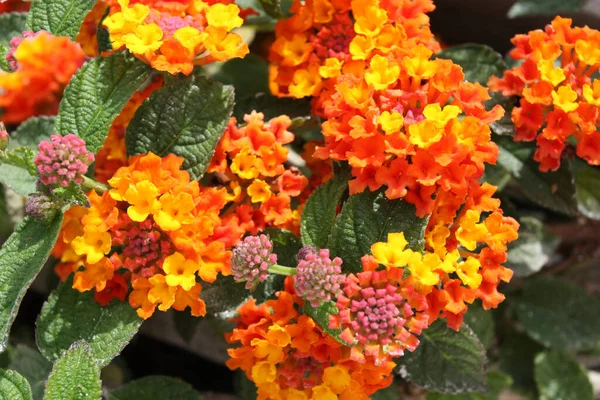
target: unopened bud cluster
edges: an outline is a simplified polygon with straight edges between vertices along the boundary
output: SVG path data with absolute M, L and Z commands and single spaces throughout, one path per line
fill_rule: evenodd
M 88 151 L 84 140 L 73 134 L 63 135 L 51 135 L 51 141 L 42 141 L 38 147 L 39 152 L 34 161 L 36 165 L 41 182 L 46 185 L 58 185 L 66 188 L 73 181 L 78 184 L 83 181 L 83 176 L 87 171 L 89 166 L 94 160 L 94 155 Z
M 342 259 L 338 257 L 331 260 L 329 250 L 325 249 L 317 250 L 304 248 L 302 251 L 302 258 L 298 257 L 299 261 L 297 267 L 297 272 L 294 276 L 294 281 L 296 293 L 306 301 L 310 302 L 311 306 L 317 307 L 323 303 L 331 300 L 335 300 L 341 292 L 341 287 L 345 280 L 345 276 L 341 272 Z
M 248 236 L 233 249 L 232 260 L 232 274 L 236 282 L 246 282 L 245 287 L 250 290 L 255 289 L 257 285 L 267 279 L 269 267 L 277 263 L 277 255 L 273 253 L 273 245 L 268 236 L 263 234 L 258 236 Z

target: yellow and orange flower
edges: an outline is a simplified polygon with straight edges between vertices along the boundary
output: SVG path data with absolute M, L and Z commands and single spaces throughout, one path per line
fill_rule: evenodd
M 592 165 L 600 165 L 600 134 L 596 127 L 600 120 L 600 80 L 595 77 L 600 66 L 600 31 L 585 27 L 572 27 L 571 19 L 557 17 L 543 30 L 537 30 L 515 36 L 511 41 L 516 47 L 509 53 L 513 59 L 521 61 L 520 65 L 504 72 L 502 78 L 492 77 L 488 83 L 491 90 L 501 92 L 506 96 L 519 96 L 520 100 L 519 106 L 514 108 L 511 115 L 516 129 L 515 141 L 536 141 L 537 147 L 534 157 L 542 171 L 556 170 L 560 165 L 570 138 L 576 139 L 576 154 Z
M 385 55 L 392 52 L 402 53 L 419 44 L 424 44 L 433 51 L 439 51 L 439 45 L 435 40 L 429 28 L 429 19 L 426 14 L 435 8 L 432 0 L 403 0 L 399 1 L 379 0 L 363 0 L 345 1 L 313 0 L 305 1 L 295 0 L 291 6 L 292 17 L 279 21 L 276 27 L 276 39 L 271 48 L 270 86 L 272 93 L 278 96 L 287 96 L 299 98 L 316 95 L 313 105 L 313 112 L 320 115 L 323 111 L 324 104 L 332 94 L 338 77 L 342 74 L 360 71 L 375 55 Z
M 338 342 L 319 327 L 312 318 L 301 314 L 296 310 L 296 306 L 302 306 L 302 300 L 295 295 L 291 278 L 287 278 L 284 291 L 278 293 L 277 298 L 258 306 L 252 298 L 239 309 L 238 327 L 226 336 L 227 342 L 239 346 L 228 350 L 230 357 L 226 365 L 232 369 L 240 369 L 245 372 L 247 377 L 256 384 L 258 399 L 264 400 L 287 399 L 314 399 L 367 400 L 369 395 L 391 383 L 393 378 L 392 372 L 395 365 L 389 357 L 376 365 L 374 357 L 367 356 L 359 362 L 351 357 L 352 348 Z
M 171 2 L 159 1 L 140 1 L 130 6 L 130 0 L 118 0 L 117 5 L 111 2 L 111 14 L 102 22 L 110 34 L 110 39 L 114 49 L 126 48 L 133 54 L 151 65 L 155 69 L 173 74 L 183 73 L 187 75 L 192 72 L 194 65 L 203 65 L 217 61 L 226 61 L 232 58 L 242 58 L 250 51 L 239 35 L 230 31 L 241 26 L 243 22 L 239 7 L 229 1 L 221 2 L 207 2 L 200 0 L 175 1 Z

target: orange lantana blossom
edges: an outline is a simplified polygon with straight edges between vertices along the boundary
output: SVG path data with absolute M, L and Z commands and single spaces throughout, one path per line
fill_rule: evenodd
M 205 314 L 205 306 L 199 296 L 202 286 L 196 281 L 214 282 L 219 273 L 229 275 L 229 265 L 225 260 L 229 255 L 223 242 L 213 238 L 216 228 L 220 223 L 219 213 L 225 204 L 227 192 L 223 189 L 203 188 L 195 181 L 191 181 L 188 173 L 180 169 L 184 159 L 171 155 L 162 158 L 150 153 L 130 158 L 128 166 L 120 168 L 109 181 L 110 188 L 101 195 L 92 190 L 88 196 L 90 208 L 73 207 L 66 213 L 58 243 L 54 251 L 62 263 L 69 263 L 74 272 L 73 287 L 82 292 L 94 289 L 98 303 L 106 304 L 114 297 L 123 299 L 129 294 L 129 302 L 143 319 L 151 316 L 157 308 L 163 312 L 172 307 L 177 310 L 191 309 L 192 315 L 201 316 Z M 130 293 L 128 281 L 133 289 Z
M 11 49 L 7 56 L 13 72 L 5 72 L 0 70 L 0 109 L 3 121 L 8 124 L 17 124 L 33 116 L 44 115 L 55 115 L 64 89 L 69 82 L 72 76 L 84 62 L 85 56 L 80 46 L 66 37 L 56 37 L 43 30 L 37 33 L 25 32 L 25 39 L 15 38 L 11 41 Z
M 232 247 L 247 232 L 254 234 L 268 227 L 283 228 L 297 233 L 299 226 L 300 210 L 292 208 L 292 201 L 300 196 L 307 185 L 308 181 L 297 168 L 284 165 L 288 159 L 288 149 L 283 146 L 294 141 L 294 135 L 287 130 L 291 123 L 290 118 L 284 115 L 272 119 L 265 123 L 263 113 L 252 112 L 244 117 L 245 125 L 238 127 L 236 119 L 232 118 L 217 147 L 207 172 L 212 173 L 218 185 L 226 185 L 229 193 L 227 201 L 232 203 L 231 211 L 223 217 L 225 230 L 230 235 Z
M 172 74 L 183 73 L 187 75 L 192 72 L 194 65 L 203 65 L 217 61 L 226 61 L 232 58 L 242 58 L 250 51 L 239 35 L 230 31 L 241 26 L 243 22 L 239 7 L 229 1 L 217 2 L 197 0 L 177 1 L 140 1 L 130 6 L 129 0 L 118 0 L 118 4 L 111 6 L 111 14 L 102 22 L 110 34 L 110 39 L 114 49 L 126 48 L 137 57 L 143 60 L 159 71 L 166 71 Z
M 297 307 L 302 307 L 303 301 L 295 295 L 291 278 L 286 278 L 285 289 L 277 294 L 277 298 L 258 306 L 252 298 L 238 310 L 237 327 L 226 336 L 227 341 L 239 346 L 228 350 L 230 357 L 227 364 L 230 369 L 241 369 L 252 382 L 256 383 L 258 400 L 310 400 L 334 399 L 347 400 L 367 400 L 369 395 L 391 383 L 393 378 L 392 371 L 396 364 L 389 359 L 377 364 L 373 356 L 366 356 L 359 362 L 351 358 L 352 348 L 340 343 L 320 328 L 312 318 L 297 311 Z
M 359 193 L 368 188 L 373 191 L 385 186 L 388 199 L 403 199 L 416 206 L 416 216 L 423 217 L 433 212 L 435 194 L 443 191 L 463 199 L 468 191 L 469 182 L 481 178 L 486 163 L 495 163 L 499 150 L 491 140 L 491 133 L 488 124 L 504 115 L 502 107 L 498 106 L 487 112 L 483 102 L 489 98 L 487 89 L 476 83 L 464 82 L 462 68 L 449 60 L 431 59 L 432 51 L 419 44 L 402 56 L 391 54 L 387 57 L 375 55 L 363 71 L 357 74 L 346 74 L 339 78 L 330 105 L 326 107 L 323 128 L 326 144 L 316 149 L 315 156 L 323 159 L 346 160 L 352 168 L 353 179 L 350 183 L 350 194 Z
M 426 14 L 435 8 L 432 0 L 401 0 L 397 1 L 383 0 L 357 0 L 351 1 L 331 0 L 295 0 L 291 6 L 292 17 L 279 21 L 276 26 L 276 39 L 271 47 L 270 58 L 270 89 L 274 95 L 299 98 L 316 95 L 313 105 L 313 112 L 321 116 L 324 101 L 328 100 L 332 93 L 338 77 L 342 74 L 363 69 L 375 55 L 385 55 L 392 52 L 401 53 L 419 44 L 423 44 L 433 51 L 439 51 L 439 45 L 434 39 L 429 27 L 429 18 Z
M 516 130 L 515 141 L 536 141 L 537 147 L 534 157 L 540 164 L 540 171 L 558 170 L 569 139 L 576 140 L 576 154 L 592 165 L 600 165 L 600 133 L 597 129 L 600 112 L 600 79 L 595 78 L 600 64 L 600 31 L 588 28 L 571 27 L 571 19 L 557 17 L 543 30 L 537 30 L 515 36 L 511 41 L 516 47 L 509 53 L 512 58 L 522 62 L 517 66 L 504 72 L 502 78 L 492 77 L 489 82 L 489 89 L 502 92 L 505 96 L 519 96 L 519 106 L 513 109 L 512 117 Z

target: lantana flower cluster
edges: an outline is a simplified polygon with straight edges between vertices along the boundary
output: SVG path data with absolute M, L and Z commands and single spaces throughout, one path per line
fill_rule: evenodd
M 129 0 L 118 0 L 118 6 L 111 6 L 111 14 L 102 22 L 108 30 L 113 49 L 127 48 L 130 52 L 160 71 L 166 71 L 172 74 L 183 73 L 187 75 L 192 72 L 194 65 L 203 65 L 217 61 L 225 61 L 232 58 L 243 57 L 249 52 L 248 47 L 239 35 L 230 31 L 241 26 L 243 22 L 238 6 L 229 2 L 207 2 L 199 0 L 178 2 L 153 1 L 137 2 L 130 7 Z
M 321 329 L 312 318 L 297 311 L 303 306 L 303 300 L 295 294 L 292 279 L 287 277 L 284 290 L 278 293 L 276 298 L 258 306 L 253 298 L 239 309 L 238 325 L 226 338 L 228 342 L 238 346 L 227 351 L 231 357 L 227 364 L 230 369 L 241 369 L 257 386 L 258 399 L 270 400 L 283 399 L 314 399 L 367 400 L 369 395 L 380 389 L 388 386 L 393 378 L 392 371 L 396 364 L 390 360 L 376 364 L 373 356 L 367 354 L 359 362 L 353 358 L 353 347 L 343 345 Z
M 6 57 L 13 71 L 9 72 L 0 71 L 0 109 L 2 113 L 2 120 L 8 124 L 17 124 L 33 116 L 44 115 L 55 115 L 64 89 L 73 75 L 84 62 L 85 56 L 80 46 L 66 37 L 56 37 L 44 31 L 36 32 L 23 32 L 23 38 L 17 37 L 12 39 L 10 43 L 10 49 Z
M 487 89 L 477 83 L 465 82 L 462 68 L 449 60 L 432 59 L 432 51 L 420 44 L 402 55 L 374 56 L 362 74 L 347 74 L 340 77 L 330 104 L 325 110 L 326 121 L 322 124 L 326 143 L 315 151 L 315 157 L 348 162 L 352 168 L 351 194 L 359 193 L 368 188 L 373 191 L 385 186 L 388 199 L 404 198 L 408 202 L 415 205 L 417 216 L 424 217 L 432 212 L 436 194 L 443 190 L 463 199 L 470 181 L 479 179 L 483 174 L 486 163 L 495 163 L 498 152 L 497 146 L 491 141 L 491 134 L 488 124 L 503 116 L 503 108 L 498 105 L 488 112 L 483 104 L 489 97 Z
M 89 209 L 73 207 L 66 213 L 58 243 L 53 252 L 71 267 L 71 271 L 63 269 L 66 273 L 75 272 L 73 287 L 80 291 L 95 290 L 96 301 L 106 304 L 114 297 L 123 300 L 129 295 L 129 302 L 143 319 L 151 316 L 157 308 L 164 312 L 172 307 L 177 310 L 191 309 L 192 315 L 201 316 L 205 314 L 205 306 L 199 295 L 202 287 L 196 278 L 213 283 L 218 273 L 229 274 L 229 264 L 222 259 L 228 256 L 223 242 L 212 238 L 215 229 L 220 223 L 219 213 L 225 204 L 226 190 L 200 187 L 197 181 L 191 181 L 188 172 L 180 170 L 183 159 L 173 155 L 162 158 L 150 153 L 131 158 L 129 166 L 120 168 L 109 181 L 111 188 L 100 195 L 93 190 L 88 196 L 91 205 Z M 134 290 L 129 293 L 129 283 Z
M 429 18 L 426 14 L 435 8 L 432 0 L 403 0 L 399 1 L 377 0 L 332 1 L 324 0 L 301 1 L 295 0 L 290 10 L 293 14 L 290 18 L 281 20 L 276 25 L 276 39 L 271 47 L 270 56 L 270 88 L 273 94 L 298 98 L 314 96 L 313 112 L 321 115 L 324 102 L 330 97 L 339 76 L 344 73 L 353 73 L 361 71 L 375 55 L 383 55 L 393 52 L 403 52 L 419 44 L 424 44 L 433 51 L 439 50 L 439 45 L 434 39 L 429 27 Z
M 492 77 L 488 84 L 491 90 L 498 91 L 507 96 L 519 96 L 519 105 L 513 109 L 511 117 L 515 125 L 516 132 L 515 141 L 536 141 L 537 149 L 533 158 L 540 163 L 540 171 L 557 170 L 570 140 L 576 140 L 576 154 L 592 165 L 600 165 L 600 134 L 597 129 L 600 112 L 600 80 L 596 77 L 600 63 L 600 31 L 585 27 L 571 27 L 572 19 L 557 17 L 543 30 L 537 30 L 515 36 L 511 41 L 516 47 L 509 53 L 512 58 L 519 61 L 519 65 L 504 72 L 503 77 Z
M 290 118 L 284 115 L 272 119 L 265 123 L 263 113 L 252 112 L 244 117 L 245 124 L 238 127 L 236 119 L 232 118 L 217 147 L 207 172 L 213 173 L 218 185 L 227 186 L 229 195 L 228 200 L 236 207 L 225 217 L 234 237 L 241 237 L 248 232 L 254 234 L 268 227 L 276 227 L 298 232 L 300 218 L 300 209 L 292 207 L 292 201 L 299 197 L 308 183 L 307 178 L 303 176 L 297 168 L 286 166 L 289 150 L 284 146 L 294 141 L 294 136 L 288 129 L 291 123 Z M 232 241 L 231 246 L 235 245 L 236 241 Z

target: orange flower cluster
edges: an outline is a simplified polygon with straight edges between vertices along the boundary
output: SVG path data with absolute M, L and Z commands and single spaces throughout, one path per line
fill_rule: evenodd
M 516 130 L 515 140 L 524 141 L 536 140 L 537 148 L 534 157 L 540 164 L 541 171 L 556 170 L 560 165 L 569 137 L 577 141 L 576 149 L 577 155 L 593 165 L 600 165 L 600 133 L 597 129 L 600 119 L 600 79 L 595 78 L 600 64 L 600 31 L 588 28 L 571 27 L 571 19 L 557 17 L 543 30 L 537 30 L 515 36 L 511 41 L 516 47 L 509 53 L 514 60 L 522 60 L 519 66 L 505 71 L 502 78 L 492 77 L 488 84 L 491 90 L 499 91 L 506 96 L 520 96 L 520 105 L 512 110 L 512 117 Z
M 229 245 L 234 246 L 245 233 L 255 234 L 267 227 L 277 227 L 297 232 L 299 227 L 300 210 L 292 208 L 292 200 L 299 197 L 307 185 L 308 181 L 297 168 L 284 166 L 288 158 L 288 150 L 283 146 L 294 141 L 294 135 L 287 130 L 291 123 L 290 118 L 284 115 L 272 119 L 265 124 L 263 113 L 254 112 L 244 117 L 245 125 L 238 127 L 236 119 L 232 118 L 216 149 L 207 172 L 214 174 L 221 184 L 227 184 L 229 193 L 228 202 L 235 204 L 230 213 L 223 217 L 226 230 L 230 235 Z
M 330 0 L 295 0 L 291 6 L 292 17 L 279 21 L 276 26 L 276 39 L 271 47 L 270 56 L 270 89 L 275 95 L 300 98 L 308 96 L 317 96 L 313 103 L 313 113 L 322 114 L 323 102 L 327 101 L 333 92 L 337 79 L 341 74 L 362 71 L 374 56 L 395 53 L 401 54 L 419 44 L 423 44 L 433 51 L 439 51 L 439 45 L 434 39 L 429 27 L 429 18 L 426 14 L 435 8 L 432 0 L 401 0 L 397 1 L 383 0 L 356 0 L 350 1 Z
M 56 37 L 44 31 L 32 34 L 22 40 L 14 40 L 10 43 L 15 45 L 11 50 L 9 62 L 15 67 L 13 72 L 6 72 L 0 71 L 0 109 L 2 113 L 2 120 L 8 124 L 17 124 L 33 116 L 42 115 L 53 115 L 57 113 L 59 103 L 64 89 L 73 75 L 84 62 L 85 56 L 79 45 L 72 42 L 66 37 Z
M 217 61 L 224 61 L 234 58 L 242 58 L 250 51 L 239 35 L 230 31 L 241 26 L 243 22 L 239 7 L 230 1 L 218 2 L 196 0 L 174 1 L 140 1 L 129 7 L 129 0 L 118 0 L 117 7 L 111 0 L 111 14 L 102 22 L 109 31 L 113 49 L 127 48 L 130 52 L 151 65 L 155 69 L 173 74 L 182 73 L 187 75 L 192 72 L 194 65 L 203 65 Z
M 94 289 L 97 301 L 105 304 L 115 297 L 124 299 L 129 290 L 126 282 L 130 282 L 133 290 L 129 295 L 129 302 L 143 319 L 150 317 L 157 308 L 163 312 L 171 308 L 182 310 L 190 306 L 192 315 L 201 316 L 205 314 L 205 306 L 199 296 L 202 286 L 197 281 L 197 277 L 206 282 L 214 282 L 218 273 L 229 274 L 229 252 L 225 251 L 225 244 L 214 237 L 215 229 L 221 222 L 219 214 L 226 201 L 226 190 L 200 187 L 197 181 L 191 181 L 188 173 L 179 169 L 184 160 L 171 154 L 163 159 L 149 152 L 148 155 L 132 157 L 129 166 L 120 168 L 109 182 L 111 189 L 98 196 L 93 190 L 88 196 L 91 205 L 89 209 L 74 207 L 67 212 L 58 243 L 53 252 L 64 265 L 58 270 L 64 273 L 75 272 L 73 287 L 82 292 Z
M 484 170 L 484 163 L 495 163 L 498 152 L 497 146 L 491 141 L 491 133 L 488 124 L 504 115 L 502 107 L 498 106 L 487 112 L 483 102 L 489 98 L 487 89 L 476 83 L 464 82 L 462 68 L 449 60 L 431 58 L 432 52 L 422 44 L 407 51 L 405 55 L 374 56 L 364 71 L 357 75 L 349 74 L 340 77 L 330 104 L 324 109 L 327 121 L 322 124 L 326 145 L 316 149 L 315 156 L 322 159 L 347 160 L 352 168 L 353 179 L 350 183 L 350 194 L 359 193 L 368 188 L 373 191 L 385 185 L 387 197 L 391 199 L 403 198 L 416 206 L 418 217 L 424 217 L 432 212 L 436 193 L 443 191 L 463 199 L 471 182 L 480 178 Z
M 302 307 L 302 300 L 294 294 L 292 279 L 288 278 L 285 285 L 285 290 L 278 293 L 277 298 L 257 307 L 253 298 L 239 309 L 238 327 L 225 336 L 228 342 L 240 346 L 227 350 L 231 358 L 226 364 L 232 369 L 240 369 L 257 385 L 258 400 L 310 400 L 367 400 L 369 395 L 391 383 L 393 378 L 392 372 L 395 365 L 390 359 L 376 366 L 373 357 L 368 356 L 359 363 L 351 358 L 352 348 L 338 342 L 319 327 L 312 318 L 299 313 L 295 307 Z
M 464 314 L 467 310 L 467 303 L 471 303 L 476 299 L 480 299 L 484 309 L 496 308 L 506 297 L 497 290 L 500 282 L 509 282 L 513 274 L 512 270 L 502 265 L 507 261 L 507 244 L 517 239 L 519 224 L 513 218 L 503 216 L 499 200 L 492 197 L 497 188 L 487 183 L 471 181 L 465 197 L 461 199 L 448 192 L 440 191 L 437 195 L 434 208 L 425 234 L 426 248 L 430 253 L 422 258 L 425 262 L 426 256 L 433 264 L 439 266 L 434 269 L 440 281 L 431 286 L 415 286 L 419 292 L 426 294 L 429 307 L 430 324 L 440 316 L 446 319 L 451 328 L 458 330 L 461 326 Z

